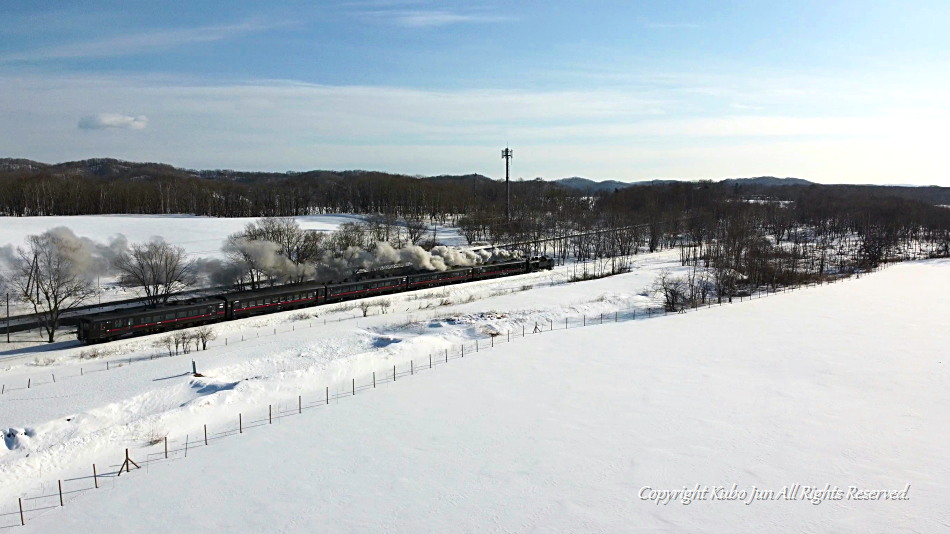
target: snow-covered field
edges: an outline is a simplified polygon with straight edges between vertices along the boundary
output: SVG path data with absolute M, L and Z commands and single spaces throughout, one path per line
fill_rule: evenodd
M 96 360 L 79 360 L 80 347 L 3 358 L 0 422 L 7 431 L 0 461 L 0 525 L 19 525 L 17 498 L 24 495 L 27 512 L 25 532 L 103 531 L 126 532 L 209 531 L 232 532 L 657 532 L 937 532 L 949 528 L 950 463 L 944 450 L 950 434 L 946 319 L 950 314 L 950 261 L 903 263 L 861 278 L 693 312 L 643 319 L 643 311 L 657 303 L 643 294 L 661 268 L 676 266 L 676 253 L 638 256 L 633 273 L 569 285 L 566 269 L 390 297 L 388 313 L 363 318 L 351 303 L 222 324 L 208 352 L 126 363 L 156 353 L 148 337 L 114 343 Z M 727 500 L 715 487 L 788 492 L 794 500 Z M 909 483 L 908 500 L 856 500 L 852 489 L 902 491 Z M 125 447 L 144 468 L 115 477 Z M 664 490 L 695 489 L 709 489 L 686 504 L 682 492 L 666 503 Z M 638 309 L 637 319 L 611 323 L 613 312 Z M 842 489 L 822 496 L 803 487 L 826 487 Z M 62 478 L 66 505 L 60 509 L 56 483 Z M 92 463 L 105 475 L 93 491 Z M 165 461 L 161 437 L 167 435 L 172 453 Z M 203 377 L 190 376 L 192 359 Z M 212 440 L 204 447 L 204 424 Z

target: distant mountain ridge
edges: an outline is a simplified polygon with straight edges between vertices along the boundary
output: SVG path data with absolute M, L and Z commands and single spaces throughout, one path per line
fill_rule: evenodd
M 631 187 L 649 185 L 661 185 L 678 182 L 681 180 L 663 179 L 658 179 L 646 181 L 624 182 L 614 180 L 596 181 L 580 177 L 571 177 L 554 180 L 554 182 L 573 189 L 596 192 L 609 191 Z M 796 185 L 801 186 L 813 185 L 814 182 L 798 178 L 780 178 L 768 176 L 748 178 L 730 178 L 716 182 L 731 186 L 736 185 L 747 185 L 765 187 L 775 187 Z
M 133 162 L 110 158 L 96 158 L 51 164 L 20 158 L 0 158 L 0 178 L 46 175 L 73 177 L 111 182 L 159 181 L 181 179 L 207 180 L 247 185 L 281 183 L 286 181 L 335 183 L 340 184 L 353 177 L 374 180 L 400 179 L 425 180 L 444 182 L 470 183 L 476 186 L 499 181 L 480 174 L 424 176 L 361 170 L 332 171 L 324 170 L 272 172 L 268 171 L 238 171 L 226 169 L 196 170 L 177 167 L 168 164 L 149 162 Z M 746 178 L 731 178 L 713 182 L 730 187 L 737 187 L 748 193 L 767 194 L 762 190 L 785 191 L 787 187 L 838 187 L 859 191 L 863 188 L 882 189 L 893 195 L 921 200 L 938 205 L 950 205 L 950 188 L 937 186 L 835 185 L 818 184 L 802 178 L 761 176 Z M 641 186 L 657 186 L 685 182 L 680 180 L 664 179 L 629 182 L 614 180 L 597 181 L 575 176 L 546 182 L 571 190 L 595 194 Z

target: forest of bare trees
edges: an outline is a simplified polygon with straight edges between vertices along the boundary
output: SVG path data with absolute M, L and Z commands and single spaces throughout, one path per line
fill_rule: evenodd
M 927 200 L 943 198 L 943 188 L 908 192 L 904 188 L 804 185 L 761 187 L 703 181 L 649 184 L 601 192 L 583 191 L 540 180 L 512 182 L 510 219 L 505 216 L 504 184 L 478 175 L 422 178 L 361 171 L 266 174 L 186 171 L 154 164 L 129 164 L 121 168 L 106 160 L 91 173 L 51 168 L 0 169 L 0 213 L 9 216 L 133 213 L 261 217 L 226 239 L 223 249 L 227 260 L 185 260 L 182 250 L 162 241 L 106 247 L 104 255 L 124 286 L 139 288 L 151 302 L 161 302 L 178 289 L 195 285 L 239 285 L 246 288 L 308 280 L 341 280 L 356 271 L 403 264 L 426 270 L 481 261 L 439 245 L 434 229 L 439 225 L 454 224 L 470 244 L 503 244 L 526 255 L 546 254 L 562 262 L 573 260 L 586 265 L 579 279 L 628 271 L 633 254 L 676 248 L 687 275 L 662 274 L 655 288 L 670 310 L 733 297 L 757 288 L 785 286 L 850 274 L 889 261 L 950 254 L 950 209 Z M 62 312 L 88 299 L 91 294 L 86 244 L 66 231 L 32 236 L 10 261 L 16 266 L 6 283 L 20 299 L 42 313 L 51 336 Z M 303 231 L 290 216 L 342 212 L 364 215 L 360 223 L 347 223 L 331 234 Z

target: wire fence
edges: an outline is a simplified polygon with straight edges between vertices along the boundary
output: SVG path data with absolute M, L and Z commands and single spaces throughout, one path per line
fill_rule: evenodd
M 192 432 L 171 439 L 167 435 L 153 439 L 143 448 L 125 450 L 125 454 L 89 466 L 87 474 L 53 481 L 42 482 L 34 496 L 25 491 L 13 502 L 0 503 L 0 529 L 17 527 L 75 501 L 89 492 L 104 488 L 116 488 L 123 474 L 127 478 L 148 472 L 149 465 L 185 459 L 223 439 L 235 437 L 314 410 L 327 409 L 334 404 L 361 393 L 366 393 L 386 384 L 424 373 L 455 361 L 470 358 L 497 346 L 549 332 L 613 323 L 644 320 L 729 305 L 729 301 L 711 301 L 675 312 L 659 307 L 632 309 L 594 315 L 583 315 L 558 321 L 551 320 L 522 323 L 521 327 L 474 338 L 439 352 L 433 352 L 421 358 L 413 358 L 401 365 L 395 365 L 339 383 L 325 386 L 321 395 L 312 391 L 293 398 L 286 397 L 253 413 L 235 412 L 230 423 L 218 428 L 211 428 L 206 424 Z M 733 303 L 754 300 L 811 287 L 839 282 L 849 277 L 842 277 L 795 287 L 767 288 L 733 299 Z M 873 270 L 879 270 L 888 266 L 884 264 Z

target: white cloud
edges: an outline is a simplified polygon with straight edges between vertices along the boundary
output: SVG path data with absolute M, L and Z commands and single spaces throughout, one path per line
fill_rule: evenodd
M 78 125 L 79 129 L 90 130 L 109 129 L 111 128 L 141 130 L 147 127 L 148 122 L 148 118 L 142 115 L 136 116 L 132 116 L 115 113 L 101 113 L 96 115 L 88 116 L 81 118 Z
M 464 23 L 490 23 L 511 20 L 506 17 L 492 15 L 470 14 L 461 13 L 444 10 L 382 10 L 369 13 L 374 17 L 385 20 L 398 25 L 415 28 L 436 27 Z
M 171 29 L 143 32 L 133 34 L 104 37 L 100 39 L 59 46 L 47 47 L 18 52 L 13 52 L 0 55 L 0 63 L 10 63 L 33 62 L 64 59 L 104 57 L 117 57 L 170 49 L 190 44 L 220 41 L 243 34 L 268 30 L 287 25 L 283 23 L 262 23 L 249 21 L 237 24 L 208 26 L 191 28 Z

